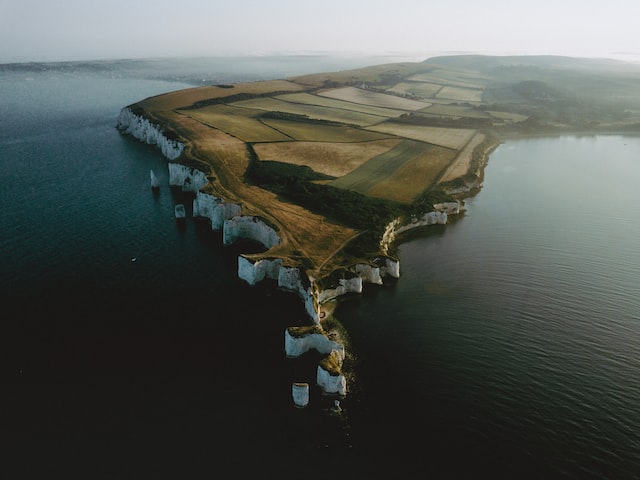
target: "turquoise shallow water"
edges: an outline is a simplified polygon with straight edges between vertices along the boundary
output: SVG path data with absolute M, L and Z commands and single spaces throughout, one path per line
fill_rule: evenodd
M 222 247 L 220 235 L 191 220 L 179 229 L 173 217 L 173 204 L 187 199 L 167 187 L 166 163 L 156 150 L 119 134 L 114 126 L 120 108 L 144 97 L 188 86 L 178 82 L 109 73 L 11 71 L 0 76 L 0 151 L 1 299 L 6 315 L 2 315 L 2 435 L 12 447 L 9 466 L 20 466 L 24 479 L 46 473 L 87 478 L 197 478 L 214 475 L 231 466 L 241 472 L 267 471 L 298 478 L 300 472 L 325 474 L 318 463 L 354 475 L 389 473 L 474 478 L 482 474 L 512 478 L 634 478 L 640 463 L 640 410 L 638 406 L 640 355 L 640 260 L 637 180 L 640 176 L 640 139 L 614 135 L 508 141 L 491 154 L 482 191 L 467 202 L 467 213 L 445 226 L 433 226 L 407 236 L 399 248 L 402 276 L 396 281 L 340 300 L 336 314 L 348 330 L 355 362 L 342 417 L 333 417 L 323 409 L 324 399 L 315 394 L 309 410 L 291 408 L 290 381 L 314 372 L 287 362 L 283 355 L 283 329 L 305 318 L 296 296 L 264 286 L 251 288 L 236 279 L 236 249 Z M 154 169 L 162 185 L 156 196 L 149 190 L 149 169 Z

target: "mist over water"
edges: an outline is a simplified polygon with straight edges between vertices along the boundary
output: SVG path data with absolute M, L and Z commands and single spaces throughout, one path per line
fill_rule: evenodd
M 11 446 L 9 467 L 20 466 L 23 478 L 46 473 L 87 478 L 194 478 L 219 475 L 227 466 L 243 472 L 311 473 L 319 463 L 353 476 L 386 473 L 474 478 L 482 474 L 514 478 L 634 478 L 640 464 L 640 359 L 640 217 L 637 210 L 640 142 L 638 137 L 590 136 L 508 141 L 491 154 L 482 192 L 467 201 L 467 212 L 450 223 L 407 235 L 399 248 L 402 276 L 396 281 L 341 300 L 335 313 L 349 333 L 354 369 L 342 417 L 331 416 L 323 408 L 327 401 L 314 391 L 309 410 L 294 409 L 290 398 L 291 379 L 314 374 L 306 367 L 295 366 L 284 358 L 283 329 L 304 320 L 304 310 L 296 296 L 264 286 L 250 287 L 237 279 L 237 253 L 256 246 L 222 247 L 221 235 L 190 219 L 182 229 L 175 224 L 173 205 L 190 199 L 169 189 L 166 162 L 157 150 L 121 135 L 114 127 L 120 108 L 143 98 L 195 84 L 160 79 L 154 70 L 111 65 L 96 71 L 53 68 L 40 72 L 19 69 L 0 72 L 0 206 L 1 243 L 0 297 L 6 313 L 1 319 L 2 441 Z M 266 68 L 226 75 L 224 81 L 240 81 L 274 73 Z M 149 169 L 159 177 L 160 193 L 154 196 L 149 187 Z M 239 61 L 220 73 L 253 64 Z

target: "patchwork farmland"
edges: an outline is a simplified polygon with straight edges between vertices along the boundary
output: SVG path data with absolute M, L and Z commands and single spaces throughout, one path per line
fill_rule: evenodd
M 253 89 L 241 86 L 237 94 L 234 88 L 227 88 L 228 101 L 219 93 L 212 105 L 201 101 L 178 111 L 207 126 L 222 131 L 252 146 L 257 161 L 267 161 L 304 167 L 335 179 L 317 181 L 326 185 L 408 205 L 427 189 L 436 187 L 438 181 L 467 173 L 463 168 L 468 165 L 474 138 L 478 138 L 476 128 L 450 128 L 407 122 L 406 116 L 420 114 L 422 118 L 463 118 L 503 120 L 516 117 L 494 115 L 476 110 L 468 103 L 481 101 L 483 79 L 476 75 L 438 69 L 430 73 L 411 72 L 410 76 L 384 88 L 371 88 L 365 83 L 327 88 L 307 85 L 304 79 L 289 79 L 288 83 L 278 82 L 272 92 L 261 82 L 260 88 Z
M 445 65 L 401 63 L 375 66 L 349 71 L 308 75 L 281 80 L 252 82 L 241 84 L 198 87 L 149 98 L 136 106 L 187 141 L 187 155 L 195 165 L 208 165 L 208 175 L 213 181 L 206 187 L 212 194 L 241 201 L 245 212 L 258 214 L 277 227 L 283 236 L 282 244 L 269 251 L 294 264 L 302 257 L 310 262 L 309 269 L 332 269 L 331 257 L 337 262 L 342 248 L 365 231 L 378 232 L 382 218 L 405 208 L 428 208 L 424 198 L 452 199 L 461 192 L 460 183 L 478 177 L 478 149 L 488 150 L 497 143 L 489 130 L 524 124 L 531 116 L 517 108 L 503 108 L 497 103 L 486 109 L 482 101 L 489 87 L 493 98 L 514 98 L 514 92 L 505 93 L 494 88 L 490 76 L 477 70 Z M 372 224 L 365 223 L 370 215 Z

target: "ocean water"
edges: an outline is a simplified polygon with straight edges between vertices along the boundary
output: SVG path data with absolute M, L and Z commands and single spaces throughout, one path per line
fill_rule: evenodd
M 348 330 L 364 365 L 359 376 L 369 404 L 363 425 L 389 428 L 391 438 L 425 438 L 423 445 L 436 447 L 435 470 L 473 478 L 480 472 L 507 478 L 636 478 L 640 473 L 640 411 L 638 407 L 640 360 L 640 214 L 636 208 L 639 197 L 636 181 L 640 176 L 640 138 L 618 136 L 569 136 L 507 141 L 490 156 L 481 193 L 467 201 L 467 213 L 446 226 L 434 226 L 400 244 L 401 278 L 392 289 L 380 289 L 366 297 L 343 302 L 337 314 Z M 429 453 L 411 442 L 400 441 L 396 456 L 406 460 L 406 451 Z M 396 411 L 381 418 L 378 413 L 383 407 Z M 437 463 L 440 458 L 449 458 L 450 465 Z
M 128 65 L 5 68 L 0 74 L 0 262 L 2 408 L 0 422 L 10 478 L 41 478 L 42 474 L 84 478 L 204 478 L 227 472 L 277 474 L 284 478 L 385 474 L 439 478 L 634 478 L 640 470 L 640 295 L 639 199 L 640 138 L 618 136 L 576 136 L 508 141 L 491 154 L 481 193 L 467 201 L 467 212 L 446 226 L 432 226 L 406 236 L 400 246 L 401 278 L 384 286 L 366 286 L 364 294 L 341 298 L 335 314 L 348 331 L 353 367 L 341 416 L 330 412 L 331 401 L 313 390 L 309 409 L 294 409 L 290 394 L 291 380 L 314 379 L 313 358 L 294 363 L 284 358 L 283 328 L 306 321 L 298 297 L 265 285 L 250 287 L 237 279 L 237 254 L 256 245 L 222 246 L 221 235 L 191 218 L 181 227 L 173 217 L 173 204 L 190 200 L 167 186 L 166 162 L 157 150 L 120 134 L 114 127 L 120 108 L 148 96 L 187 87 L 207 79 L 241 81 L 278 75 L 271 62 L 226 59 L 193 70 Z M 288 75 L 345 67 L 345 62 L 315 64 L 306 59 L 278 60 Z M 149 189 L 149 169 L 157 174 L 162 187 L 156 195 Z

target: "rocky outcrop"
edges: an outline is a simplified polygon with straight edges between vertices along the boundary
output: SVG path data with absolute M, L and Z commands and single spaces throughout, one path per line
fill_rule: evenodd
M 346 378 L 342 373 L 341 368 L 344 358 L 337 350 L 334 350 L 318 364 L 317 370 L 316 381 L 318 385 L 325 393 L 334 394 L 345 396 L 347 392 Z
M 380 250 L 386 254 L 391 246 L 396 241 L 397 235 L 415 228 L 432 225 L 442 225 L 447 224 L 449 215 L 459 214 L 462 209 L 461 203 L 457 200 L 452 202 L 446 202 L 438 203 L 433 205 L 433 210 L 423 214 L 422 216 L 416 216 L 410 219 L 409 223 L 402 223 L 400 218 L 395 219 L 386 226 L 380 241 Z M 393 267 L 390 268 L 389 272 L 393 271 Z
M 195 168 L 171 162 L 168 166 L 169 170 L 169 185 L 172 186 L 179 187 L 186 192 L 197 192 L 209 182 L 205 174 L 201 171 Z
M 184 149 L 184 144 L 176 140 L 171 140 L 166 137 L 159 126 L 150 122 L 149 120 L 142 116 L 134 114 L 130 107 L 124 107 L 120 112 L 117 122 L 117 128 L 124 133 L 128 134 L 141 141 L 148 144 L 157 146 L 161 151 L 164 156 L 170 160 L 174 160 L 181 156 Z
M 361 278 L 364 283 L 368 283 L 373 284 L 382 285 L 383 283 L 382 277 L 380 273 L 380 269 L 378 266 L 369 264 L 356 264 L 354 268 L 357 275 Z
M 388 256 L 378 256 L 370 263 L 359 263 L 348 269 L 344 269 L 334 272 L 333 274 L 317 283 L 317 295 L 318 303 L 321 304 L 333 300 L 337 297 L 351 293 L 362 293 L 365 284 L 370 284 L 383 285 L 384 279 L 388 277 L 395 278 L 399 278 L 400 273 L 399 268 L 399 261 Z
M 309 384 L 305 382 L 294 382 L 292 385 L 292 396 L 294 404 L 297 407 L 303 408 L 307 406 L 309 402 Z
M 253 261 L 241 254 L 238 258 L 238 277 L 246 282 L 250 285 L 254 285 L 266 279 L 278 280 L 280 268 L 282 267 L 282 259 L 278 258 L 265 258 Z
M 360 294 L 363 290 L 363 283 L 362 278 L 354 273 L 352 276 L 340 278 L 337 279 L 337 284 L 332 285 L 318 291 L 318 302 L 321 304 L 332 300 L 340 296 L 350 293 L 355 293 Z
M 388 224 L 386 226 L 382 236 L 379 243 L 380 251 L 386 255 L 394 242 L 396 237 L 396 231 L 400 224 L 400 219 L 396 218 Z
M 328 338 L 320 325 L 302 327 L 290 327 L 285 330 L 285 354 L 289 357 L 298 357 L 311 350 L 315 350 L 320 353 L 326 355 L 319 363 L 317 369 L 316 384 L 326 393 L 345 396 L 347 391 L 346 379 L 342 372 L 342 367 L 345 357 L 345 350 L 343 345 Z
M 346 379 L 344 375 L 333 375 L 329 372 L 323 369 L 321 365 L 318 365 L 317 374 L 317 384 L 326 393 L 331 393 L 346 396 L 347 390 Z
M 153 170 L 150 170 L 150 185 L 152 189 L 158 189 L 159 187 L 159 182 Z
M 318 325 L 313 326 L 297 327 L 290 327 L 285 330 L 285 353 L 287 357 L 298 357 L 311 350 L 314 350 L 322 354 L 329 354 L 335 350 L 340 357 L 341 364 L 345 357 L 345 350 L 343 345 L 328 338 L 323 329 Z
M 396 279 L 400 277 L 400 265 L 399 260 L 388 257 L 379 257 L 375 260 L 381 264 L 380 269 L 381 274 L 383 277 L 390 277 Z
M 410 223 L 404 225 L 396 229 L 395 234 L 397 235 L 406 231 L 419 227 L 439 224 L 443 225 L 447 223 L 448 218 L 448 214 L 446 212 L 436 211 L 432 211 L 425 214 L 421 217 L 413 218 Z
M 454 214 L 460 214 L 462 207 L 460 201 L 454 201 L 452 202 L 446 202 L 438 203 L 433 205 L 434 211 L 443 212 L 449 215 Z
M 279 268 L 277 281 L 278 287 L 286 289 L 291 291 L 297 293 L 304 303 L 305 310 L 311 319 L 316 324 L 320 322 L 320 311 L 318 302 L 311 282 L 305 271 L 296 267 L 286 267 L 284 266 Z
M 212 230 L 221 231 L 224 226 L 224 222 L 240 214 L 242 209 L 240 205 L 226 202 L 221 198 L 201 192 L 197 192 L 193 202 L 193 216 L 198 217 L 207 218 L 211 223 Z
M 280 243 L 280 239 L 275 230 L 258 217 L 252 216 L 236 216 L 224 221 L 223 232 L 223 241 L 224 245 L 231 245 L 239 239 L 251 239 L 260 243 L 267 249 L 274 247 Z

